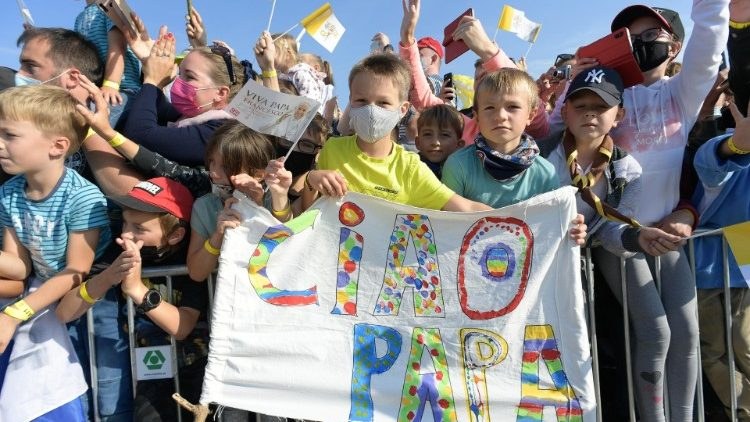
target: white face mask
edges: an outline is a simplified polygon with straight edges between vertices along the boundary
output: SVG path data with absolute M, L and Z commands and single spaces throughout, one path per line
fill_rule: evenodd
M 374 143 L 381 139 L 385 138 L 396 126 L 402 117 L 399 109 L 391 110 L 372 104 L 371 104 L 350 109 L 350 125 L 355 131 L 359 138 L 368 143 Z
M 423 71 L 425 71 L 425 73 L 432 63 L 432 61 L 431 57 L 427 57 L 421 56 L 420 59 Z

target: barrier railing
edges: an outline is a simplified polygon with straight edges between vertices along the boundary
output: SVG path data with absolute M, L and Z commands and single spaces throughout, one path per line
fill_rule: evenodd
M 585 257 L 584 266 L 587 306 L 587 316 L 591 349 L 595 394 L 597 405 L 597 420 L 602 421 L 600 373 L 596 324 L 594 281 L 594 265 L 590 248 L 586 248 L 581 251 Z M 732 328 L 728 244 L 723 240 L 722 252 L 723 257 L 724 303 L 725 339 L 728 359 L 731 400 L 731 420 L 735 422 L 737 418 L 737 399 L 734 381 L 735 365 L 732 344 Z M 636 421 L 636 408 L 632 364 L 629 313 L 628 296 L 625 259 L 620 259 L 620 267 L 623 321 L 624 326 L 625 360 L 627 377 L 628 413 L 631 421 Z M 143 278 L 163 277 L 166 279 L 169 301 L 173 303 L 172 277 L 187 275 L 187 269 L 185 265 L 144 268 L 142 274 Z M 98 421 L 96 356 L 95 352 L 93 317 L 90 309 L 87 316 L 91 384 L 94 399 L 93 407 Z M 128 298 L 127 303 L 128 331 L 131 359 L 131 369 L 134 395 L 136 390 L 137 379 L 135 359 L 135 310 L 132 300 Z M 700 345 L 697 352 L 698 376 L 696 390 L 696 419 L 700 422 L 704 422 L 704 396 L 702 386 L 702 372 L 700 354 Z M 170 357 L 174 374 L 175 392 L 180 393 L 176 342 L 175 338 L 171 336 L 170 347 Z M 687 246 L 694 287 L 695 285 L 695 249 L 694 240 L 690 239 Z M 213 301 L 214 274 L 207 279 L 208 287 L 209 311 L 207 315 L 209 323 Z M 661 295 L 660 258 L 655 259 L 655 283 Z M 669 420 L 668 392 L 665 379 L 664 406 L 667 420 Z M 181 413 L 178 406 L 177 412 L 178 420 L 182 422 Z

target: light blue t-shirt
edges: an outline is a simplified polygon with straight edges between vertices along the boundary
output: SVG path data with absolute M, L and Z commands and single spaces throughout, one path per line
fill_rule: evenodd
M 483 203 L 494 208 L 499 208 L 520 202 L 537 195 L 557 189 L 560 184 L 554 168 L 549 162 L 540 156 L 536 157 L 531 166 L 519 175 L 509 180 L 497 181 L 484 169 L 481 160 L 477 157 L 475 145 L 470 145 L 459 150 L 449 156 L 443 167 L 442 174 L 442 182 L 457 194 L 471 200 Z
M 85 9 L 77 16 L 74 27 L 75 31 L 91 42 L 96 46 L 98 54 L 103 63 L 106 63 L 109 44 L 108 41 L 108 33 L 115 25 L 99 7 L 95 2 L 83 8 Z M 120 84 L 120 90 L 124 89 L 139 90 L 141 86 L 140 79 L 140 62 L 130 48 L 126 46 L 124 57 L 124 72 Z
M 19 240 L 28 251 L 33 263 L 34 272 L 39 279 L 46 280 L 65 268 L 69 233 L 85 231 L 95 228 L 100 230 L 99 242 L 96 249 L 96 258 L 102 255 L 111 239 L 105 198 L 99 189 L 73 170 L 66 168 L 63 176 L 48 197 L 37 201 L 28 199 L 25 192 L 26 184 L 25 176 L 21 175 L 14 177 L 0 187 L 0 224 L 4 227 L 12 227 Z

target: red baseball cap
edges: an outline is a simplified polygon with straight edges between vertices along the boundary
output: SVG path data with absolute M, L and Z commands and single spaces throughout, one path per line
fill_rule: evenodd
M 442 46 L 440 42 L 435 39 L 431 37 L 423 37 L 417 41 L 417 46 L 419 49 L 424 48 L 429 48 L 436 52 L 440 59 L 443 59 L 444 55 L 444 51 Z
M 167 212 L 184 221 L 190 221 L 191 214 L 194 198 L 188 189 L 180 183 L 174 180 L 164 177 L 159 177 L 143 181 L 135 185 L 127 195 L 109 198 L 115 202 L 124 207 L 146 212 L 160 213 Z

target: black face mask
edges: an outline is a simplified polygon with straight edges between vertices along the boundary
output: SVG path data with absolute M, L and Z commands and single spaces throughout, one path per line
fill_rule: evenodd
M 637 38 L 633 43 L 633 53 L 641 71 L 646 72 L 656 68 L 669 58 L 669 50 L 670 42 L 660 41 L 656 41 L 644 42 Z
M 158 248 L 155 246 L 142 246 L 140 250 L 140 254 L 144 264 L 157 264 L 161 262 L 170 255 L 171 255 L 169 247 Z
M 315 155 L 303 153 L 298 151 L 293 151 L 285 161 L 283 166 L 292 173 L 293 177 L 299 176 L 311 170 L 314 163 Z M 277 145 L 276 150 L 278 156 L 285 156 L 290 149 Z

